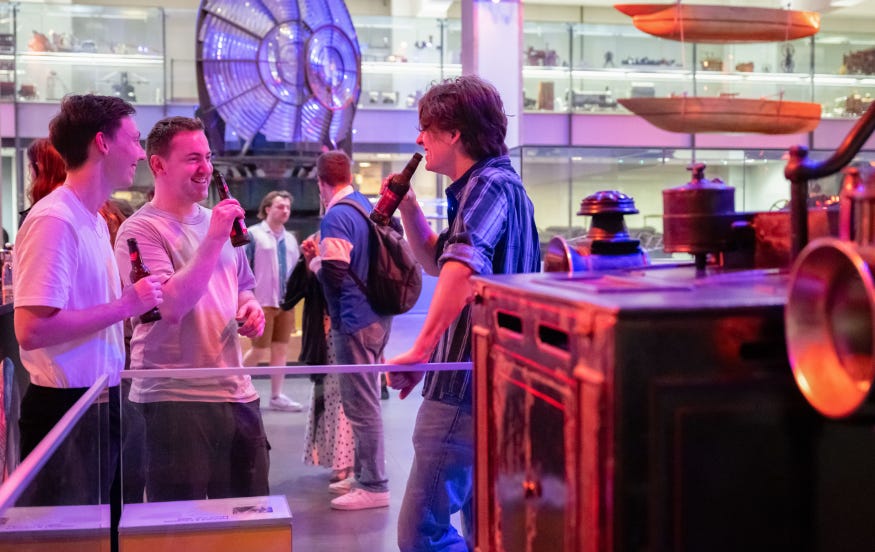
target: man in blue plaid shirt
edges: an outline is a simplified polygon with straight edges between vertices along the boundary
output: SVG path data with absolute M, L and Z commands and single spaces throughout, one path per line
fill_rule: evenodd
M 421 331 L 411 349 L 388 362 L 398 364 L 471 361 L 471 328 L 470 301 L 474 298 L 469 280 L 470 276 L 540 271 L 539 241 L 533 215 L 533 205 L 510 161 L 505 143 L 507 120 L 497 89 L 477 76 L 464 76 L 433 86 L 419 102 L 420 133 L 416 142 L 425 149 L 426 170 L 446 175 L 454 181 L 446 190 L 448 205 L 448 228 L 439 235 L 431 229 L 412 192 L 401 202 L 400 211 L 408 240 L 427 273 L 439 276 L 433 299 Z M 399 519 L 398 538 L 401 551 L 460 551 L 472 549 L 473 435 L 471 372 L 465 371 L 427 372 L 423 388 L 424 400 L 418 413 L 413 436 L 415 454 Z M 405 398 L 423 377 L 423 373 L 401 372 L 390 375 L 391 384 Z M 450 515 L 461 511 L 462 535 L 450 524 Z

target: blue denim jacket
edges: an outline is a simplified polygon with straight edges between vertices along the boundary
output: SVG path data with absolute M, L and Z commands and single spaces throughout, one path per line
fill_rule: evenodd
M 447 188 L 448 212 L 448 227 L 439 237 L 437 245 L 437 260 L 440 267 L 449 260 L 461 262 L 470 267 L 474 274 L 481 275 L 535 272 L 540 271 L 540 253 L 538 235 L 533 214 L 533 205 L 526 193 L 520 178 L 511 165 L 509 157 L 500 156 L 479 161 Z M 471 373 L 467 371 L 428 372 L 423 385 L 423 394 L 425 398 L 453 404 L 471 404 Z M 431 358 L 431 362 L 462 362 L 471 360 L 471 306 L 467 305 L 443 335 Z

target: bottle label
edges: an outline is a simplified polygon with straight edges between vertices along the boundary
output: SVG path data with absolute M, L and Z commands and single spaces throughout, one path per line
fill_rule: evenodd
M 390 188 L 386 188 L 375 207 L 375 210 L 384 215 L 391 216 L 391 215 L 400 203 L 400 199 L 398 195 L 394 193 Z

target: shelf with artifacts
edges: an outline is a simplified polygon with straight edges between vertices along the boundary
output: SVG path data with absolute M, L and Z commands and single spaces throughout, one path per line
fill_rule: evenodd
M 0 101 L 9 101 L 14 99 L 15 93 L 15 35 L 13 10 L 10 4 L 0 4 Z
M 667 97 L 652 97 L 624 98 L 617 101 L 626 108 L 662 130 L 685 133 L 744 133 L 785 134 L 811 132 L 818 126 L 822 115 L 822 104 L 809 101 L 813 84 L 813 74 L 795 74 L 796 43 L 816 34 L 820 27 L 820 15 L 814 12 L 756 7 L 743 7 L 687 4 L 677 2 L 673 4 L 617 4 L 614 8 L 631 17 L 636 28 L 652 36 L 687 43 L 706 44 L 720 53 L 703 53 L 702 57 L 694 56 L 695 79 L 692 93 L 671 94 Z M 780 72 L 773 75 L 771 66 L 764 66 L 768 71 L 754 72 L 756 64 L 749 58 L 762 52 L 760 47 L 748 43 L 782 42 L 781 55 L 771 61 Z M 776 86 L 764 95 L 759 88 L 764 84 Z M 728 52 L 722 51 L 723 45 L 734 45 Z
M 421 18 L 370 16 L 356 17 L 356 29 L 362 53 L 361 73 L 362 77 L 362 91 L 358 104 L 359 108 L 395 109 L 414 109 L 420 97 L 432 82 L 461 74 L 460 38 L 461 26 L 460 21 Z
M 16 55 L 19 86 L 18 97 L 19 101 L 57 101 L 66 94 L 76 91 L 88 91 L 121 97 L 133 103 L 148 104 L 163 104 L 164 60 L 162 56 L 147 56 L 104 54 L 91 54 L 87 56 L 72 52 L 28 52 Z
M 699 45 L 664 39 L 643 33 L 631 25 L 594 23 L 558 24 L 532 24 L 533 31 L 525 35 L 523 77 L 526 109 L 530 111 L 614 112 L 618 109 L 616 99 L 624 97 L 655 97 L 695 93 L 697 85 L 711 95 L 724 94 L 775 96 L 783 92 L 786 98 L 801 101 L 811 99 L 812 74 L 793 66 L 794 59 L 808 59 L 810 39 L 800 39 L 790 43 L 796 56 L 789 64 L 781 47 L 744 44 Z M 570 47 L 570 52 L 556 56 L 551 51 L 554 44 Z M 544 88 L 553 86 L 553 102 L 544 99 Z M 563 32 L 571 38 L 562 42 Z
M 165 60 L 163 49 L 164 16 L 160 8 L 117 8 L 105 6 L 16 4 L 15 9 L 15 46 L 14 50 L 17 84 L 16 99 L 20 101 L 53 102 L 70 93 L 92 92 L 118 96 L 138 104 L 164 104 Z

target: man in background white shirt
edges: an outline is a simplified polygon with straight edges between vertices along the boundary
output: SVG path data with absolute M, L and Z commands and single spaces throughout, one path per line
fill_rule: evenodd
M 286 283 L 300 255 L 298 244 L 293 234 L 284 228 L 290 216 L 293 197 L 288 192 L 276 190 L 269 193 L 262 199 L 257 216 L 263 221 L 249 229 L 252 240 L 246 247 L 246 253 L 256 279 L 254 293 L 265 314 L 265 328 L 262 335 L 252 340 L 252 347 L 244 357 L 244 366 L 256 366 L 269 358 L 269 366 L 286 366 L 289 339 L 295 326 L 294 310 L 281 310 L 280 306 L 285 294 Z M 283 394 L 284 374 L 271 375 L 271 393 L 269 405 L 272 410 L 298 412 L 302 410 L 302 405 Z

